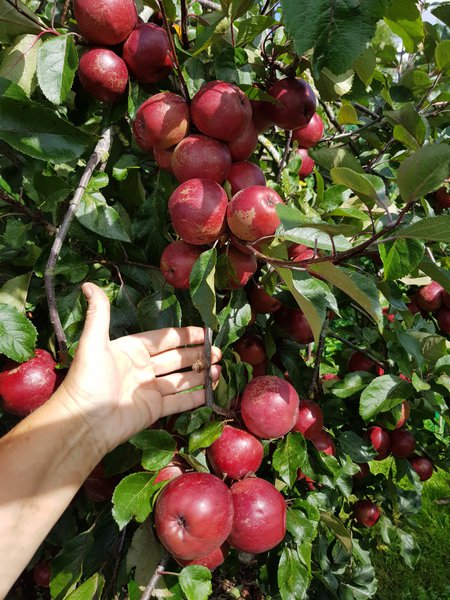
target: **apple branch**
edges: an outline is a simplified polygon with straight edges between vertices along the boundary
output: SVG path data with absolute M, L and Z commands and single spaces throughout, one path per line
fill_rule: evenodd
M 169 40 L 171 51 L 173 61 L 177 75 L 180 85 L 182 94 L 186 102 L 190 101 L 189 91 L 181 69 L 173 38 L 173 34 L 167 18 L 167 16 L 163 2 L 159 0 L 158 5 L 163 18 L 163 25 Z
M 187 9 L 186 0 L 181 0 L 181 28 L 182 36 L 181 36 L 183 48 L 188 50 L 189 46 L 189 42 L 187 30 L 187 22 L 188 16 Z
M 73 196 L 58 232 L 53 243 L 45 270 L 44 276 L 46 292 L 50 315 L 50 319 L 54 329 L 59 349 L 59 357 L 62 364 L 66 366 L 69 360 L 67 341 L 57 308 L 55 289 L 55 277 L 57 264 L 62 247 L 69 230 L 71 224 L 79 206 L 88 184 L 97 166 L 102 163 L 106 163 L 112 143 L 113 133 L 113 129 L 110 125 L 103 133 L 87 163 L 85 169 Z
M 4 191 L 0 189 L 0 200 L 1 200 L 22 214 L 27 217 L 32 221 L 43 226 L 47 230 L 49 234 L 54 235 L 57 230 L 50 222 L 48 222 L 42 212 L 38 208 L 32 210 L 14 198 Z
M 63 27 L 65 24 L 69 8 L 70 2 L 70 0 L 65 0 L 62 12 L 61 14 L 60 23 Z
M 222 9 L 221 5 L 212 1 L 208 0 L 198 0 L 198 3 L 203 7 L 209 9 L 213 11 L 221 11 Z
M 313 374 L 310 384 L 308 392 L 308 397 L 313 398 L 317 389 L 319 388 L 319 384 L 320 366 L 324 349 L 326 337 L 327 336 L 329 321 L 328 316 L 323 323 L 320 335 L 316 352 L 316 357 Z
M 258 135 L 258 140 L 267 151 L 270 154 L 277 164 L 280 164 L 281 160 L 280 154 L 272 142 L 267 138 L 263 135 L 262 134 Z
M 150 600 L 157 583 L 165 570 L 170 557 L 167 551 L 164 552 L 158 564 L 141 597 L 141 600 Z

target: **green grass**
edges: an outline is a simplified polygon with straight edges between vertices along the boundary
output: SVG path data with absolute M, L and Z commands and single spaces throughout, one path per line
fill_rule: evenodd
M 439 469 L 431 479 L 424 483 L 422 499 L 423 503 L 422 512 L 414 517 L 420 528 L 415 534 L 421 551 L 421 556 L 414 570 L 407 567 L 397 550 L 383 545 L 373 559 L 375 569 L 378 580 L 377 600 L 450 600 L 450 504 L 437 504 L 433 501 L 450 497 L 450 474 Z M 383 471 L 383 465 L 379 463 L 379 471 Z

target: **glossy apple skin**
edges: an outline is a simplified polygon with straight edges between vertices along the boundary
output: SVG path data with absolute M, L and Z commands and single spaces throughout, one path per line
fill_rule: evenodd
M 286 381 L 276 376 L 261 376 L 253 379 L 246 387 L 242 395 L 241 414 L 245 424 L 249 431 L 261 438 L 268 439 L 281 437 L 293 429 L 297 421 L 299 412 L 299 398 L 293 386 Z
M 125 62 L 111 50 L 104 48 L 93 48 L 84 53 L 80 60 L 78 68 L 78 74 L 82 87 L 90 94 L 97 99 L 105 103 L 110 104 L 118 102 L 122 97 L 127 88 L 128 80 L 128 71 Z
M 389 455 L 390 447 L 390 438 L 389 434 L 386 430 L 381 427 L 377 426 L 372 426 L 366 431 L 365 437 L 372 445 L 377 453 L 375 460 L 383 460 Z
M 431 478 L 433 474 L 433 464 L 431 460 L 426 457 L 415 456 L 409 459 L 411 466 L 416 472 L 419 476 L 420 481 L 425 481 Z
M 34 566 L 33 571 L 33 577 L 34 581 L 37 586 L 42 587 L 48 588 L 50 585 L 51 576 L 51 572 L 50 563 L 47 561 L 42 561 Z
M 234 517 L 232 529 L 228 539 L 231 546 L 240 551 L 255 554 L 267 551 L 276 546 L 283 540 L 286 532 L 286 506 L 284 498 L 272 484 L 265 480 L 258 478 L 249 477 L 234 484 L 231 488 L 234 507 Z
M 144 102 L 139 108 L 136 114 L 133 130 L 137 143 L 144 149 L 151 147 L 166 149 L 180 142 L 186 135 L 189 129 L 190 120 L 189 111 L 189 107 L 182 97 L 171 92 L 164 92 L 155 95 Z
M 262 237 L 273 235 L 276 229 L 280 225 L 280 220 L 276 212 L 276 206 L 284 203 L 280 196 L 275 191 L 268 187 L 255 185 L 245 188 L 235 194 L 229 203 L 227 213 L 227 217 L 228 225 L 233 234 L 238 238 L 246 241 L 253 242 Z
M 431 283 L 425 286 L 421 287 L 418 291 L 416 295 L 416 301 L 420 308 L 428 312 L 435 312 L 439 310 L 442 304 L 442 297 L 444 289 L 441 285 L 436 282 L 432 281 Z
M 252 255 L 241 252 L 231 244 L 226 249 L 224 253 L 227 257 L 222 268 L 219 267 L 218 272 L 221 276 L 221 287 L 225 289 L 237 289 L 246 285 L 250 278 L 253 276 L 257 269 L 257 259 Z
M 440 330 L 447 335 L 450 335 L 450 310 L 446 307 L 442 307 L 437 313 L 436 317 L 438 324 Z
M 241 161 L 239 162 L 232 163 L 231 169 L 227 178 L 228 182 L 230 183 L 232 196 L 234 195 L 239 191 L 251 186 L 265 186 L 266 182 L 263 172 L 256 164 L 246 161 Z
M 181 475 L 185 472 L 184 466 L 174 461 L 173 464 L 170 464 L 162 468 L 158 473 L 155 479 L 154 484 L 159 483 L 165 481 L 169 481 Z
M 450 309 L 450 293 L 444 290 L 442 297 L 443 305 L 449 309 Z
M 81 34 L 92 43 L 107 46 L 112 46 L 123 42 L 132 32 L 138 21 L 138 17 L 135 5 L 134 0 L 73 0 L 73 6 L 74 14 Z
M 354 504 L 354 514 L 355 518 L 358 523 L 367 527 L 371 527 L 375 525 L 378 520 L 380 516 L 380 510 L 377 505 L 372 502 L 368 500 L 360 500 Z
M 161 542 L 168 551 L 175 557 L 182 560 L 191 560 L 200 558 L 208 555 L 225 542 L 230 533 L 234 516 L 233 502 L 230 490 L 218 477 L 205 473 L 185 473 L 170 481 L 163 489 L 157 500 L 155 510 L 155 521 L 156 531 Z
M 275 298 L 272 298 L 266 291 L 263 286 L 255 285 L 250 292 L 249 299 L 252 309 L 259 313 L 273 313 L 277 311 L 281 308 L 281 302 Z
M 353 475 L 353 479 L 358 481 L 367 478 L 370 474 L 370 469 L 368 463 L 362 463 L 358 464 L 360 471 Z
M 159 168 L 164 170 L 172 174 L 173 174 L 172 166 L 173 148 L 165 149 L 158 148 L 154 148 L 153 153 L 155 161 L 159 167 Z
M 251 473 L 255 473 L 261 465 L 264 451 L 261 442 L 254 436 L 243 430 L 226 425 L 221 436 L 207 449 L 207 458 L 214 472 L 220 477 L 225 476 L 237 480 L 242 478 Z
M 288 257 L 295 262 L 297 262 L 314 258 L 314 250 L 302 244 L 294 244 L 288 248 Z
M 234 351 L 238 353 L 242 361 L 246 362 L 250 365 L 255 366 L 265 361 L 266 357 L 265 348 L 263 340 L 259 335 L 251 333 L 245 333 L 233 346 Z
M 321 408 L 316 402 L 306 399 L 299 402 L 299 416 L 293 430 L 302 433 L 306 439 L 314 439 L 321 433 L 323 425 L 323 413 Z
M 393 430 L 389 435 L 390 439 L 390 451 L 392 455 L 398 458 L 406 458 L 410 456 L 414 453 L 416 446 L 416 441 L 413 435 L 409 432 L 404 429 Z
M 315 166 L 315 162 L 309 155 L 307 150 L 303 148 L 298 148 L 296 152 L 297 156 L 300 156 L 302 160 L 301 166 L 298 172 L 300 179 L 303 179 L 308 176 L 313 172 Z
M 258 133 L 262 133 L 266 131 L 271 128 L 274 124 L 270 113 L 271 109 L 271 103 L 265 101 L 251 100 L 252 112 L 252 119 L 255 127 Z
M 166 247 L 161 256 L 160 265 L 161 272 L 167 281 L 174 287 L 178 289 L 189 289 L 189 280 L 192 269 L 195 263 L 205 248 L 189 244 L 183 241 L 174 241 Z
M 225 542 L 224 544 L 214 550 L 206 556 L 196 559 L 189 560 L 185 560 L 177 559 L 177 561 L 181 566 L 200 565 L 205 567 L 212 571 L 221 565 L 225 560 L 228 554 L 229 550 L 229 544 Z
M 298 78 L 286 78 L 278 81 L 269 89 L 268 93 L 278 101 L 270 106 L 270 115 L 274 123 L 279 127 L 286 130 L 293 130 L 307 125 L 315 114 L 316 108 L 316 97 L 310 85 L 302 79 Z
M 204 134 L 222 141 L 231 142 L 235 140 L 249 123 L 252 117 L 252 111 L 250 102 L 244 93 L 235 84 L 219 81 L 213 81 L 206 84 L 195 94 L 191 104 L 191 116 L 196 127 Z
M 231 156 L 227 146 L 221 142 L 209 137 L 203 135 L 195 134 L 183 139 L 175 148 L 172 160 L 172 168 L 176 178 L 180 183 L 195 178 L 208 179 L 216 182 L 220 184 L 228 177 L 231 169 Z
M 336 451 L 334 442 L 330 435 L 326 431 L 321 431 L 312 441 L 318 451 L 322 452 L 328 455 L 334 456 L 336 455 Z
M 192 179 L 183 183 L 174 190 L 169 199 L 168 208 L 173 227 L 180 237 L 188 243 L 196 245 L 211 244 L 221 237 L 226 228 L 226 214 L 228 203 L 228 198 L 223 188 L 216 182 L 205 179 Z
M 38 349 L 32 359 L 21 364 L 9 360 L 6 370 L 0 373 L 0 395 L 4 409 L 8 412 L 20 416 L 26 416 L 43 404 L 49 399 L 59 384 L 58 374 L 55 368 L 56 364 L 49 353 L 44 350 Z
M 377 421 L 380 425 L 386 429 L 390 430 L 399 429 L 404 426 L 410 415 L 410 404 L 408 400 L 404 400 L 400 405 L 398 405 L 389 411 L 390 412 L 383 413 L 377 417 Z M 407 378 L 401 375 L 400 376 L 402 379 L 407 380 Z
M 236 138 L 227 144 L 233 161 L 246 161 L 254 152 L 258 143 L 258 133 L 251 119 L 246 126 Z
M 137 26 L 127 39 L 123 48 L 123 58 L 129 70 L 138 81 L 142 83 L 155 83 L 164 79 L 171 73 L 173 66 L 173 62 L 171 56 L 170 44 L 165 30 L 161 27 L 152 23 L 145 23 Z
M 315 147 L 322 138 L 324 131 L 324 124 L 322 119 L 318 113 L 315 113 L 307 125 L 299 129 L 294 129 L 292 136 L 292 142 L 296 141 L 298 143 L 299 147 L 307 149 Z
M 274 318 L 276 323 L 285 333 L 288 338 L 301 344 L 307 344 L 313 341 L 314 338 L 312 330 L 303 312 L 299 309 L 292 309 L 287 307 L 283 307 L 275 313 Z
M 363 371 L 370 372 L 374 371 L 376 365 L 373 360 L 368 357 L 360 352 L 355 351 L 348 359 L 347 370 L 348 372 Z

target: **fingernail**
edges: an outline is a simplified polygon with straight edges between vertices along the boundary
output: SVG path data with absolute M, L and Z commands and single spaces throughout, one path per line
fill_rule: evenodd
M 91 299 L 93 295 L 93 290 L 92 286 L 88 283 L 84 283 L 82 287 L 83 294 L 84 294 L 87 300 Z

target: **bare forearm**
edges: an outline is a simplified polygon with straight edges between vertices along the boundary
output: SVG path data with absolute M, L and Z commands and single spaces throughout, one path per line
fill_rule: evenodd
M 4 597 L 18 576 L 25 567 L 42 541 L 68 505 L 87 476 L 102 457 L 82 416 L 73 411 L 62 396 L 63 392 L 57 392 L 51 399 L 0 440 L 0 530 L 0 598 Z

